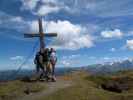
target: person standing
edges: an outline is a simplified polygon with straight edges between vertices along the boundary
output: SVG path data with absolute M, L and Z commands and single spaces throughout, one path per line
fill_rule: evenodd
M 39 60 L 40 52 L 37 52 L 34 59 L 34 63 L 36 66 L 36 73 L 38 74 L 40 70 L 40 64 Z
M 55 67 L 57 60 L 56 50 L 52 48 L 50 50 L 50 61 L 52 65 L 52 81 L 56 81 L 55 74 Z
M 45 71 L 44 75 L 45 73 L 44 77 L 47 79 L 45 80 L 49 80 L 50 79 L 49 74 L 49 67 L 50 59 L 49 52 L 49 48 L 45 48 L 43 56 L 43 64 Z
M 36 70 L 37 76 L 39 73 L 39 78 L 36 79 L 38 80 L 39 79 L 40 80 L 42 78 L 43 74 L 45 71 L 43 65 L 43 51 L 39 50 L 41 51 L 37 52 L 34 60 L 34 64 L 36 65 Z M 40 75 L 40 71 L 42 70 L 42 73 Z

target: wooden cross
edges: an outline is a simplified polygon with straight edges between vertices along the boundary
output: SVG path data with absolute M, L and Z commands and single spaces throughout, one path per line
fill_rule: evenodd
M 38 21 L 39 29 L 39 33 L 34 34 L 36 33 L 32 34 L 24 34 L 24 37 L 27 38 L 39 37 L 40 39 L 40 50 L 43 50 L 45 47 L 45 42 L 44 41 L 45 37 L 56 37 L 57 35 L 57 33 L 44 33 L 43 30 L 42 22 L 42 18 L 39 18 Z

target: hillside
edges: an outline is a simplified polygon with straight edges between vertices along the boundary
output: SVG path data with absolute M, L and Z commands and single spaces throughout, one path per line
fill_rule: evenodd
M 133 79 L 131 75 L 131 72 L 133 76 L 133 71 L 128 72 L 128 71 L 125 72 L 120 72 L 119 75 L 107 76 L 96 76 L 88 75 L 88 73 L 84 72 L 80 72 L 73 74 L 72 79 L 74 82 L 76 84 L 70 87 L 59 91 L 50 95 L 43 97 L 42 96 L 39 100 L 72 100 L 133 100 Z M 126 89 L 123 87 L 121 88 L 121 92 L 120 92 L 116 90 L 120 89 L 113 84 L 117 83 L 121 86 L 127 85 L 128 89 Z M 102 86 L 103 84 L 111 88 L 111 87 L 115 89 L 114 91 L 111 91 L 107 89 L 103 89 Z M 110 83 L 114 85 L 112 85 L 110 87 Z M 126 76 L 126 81 L 125 79 Z M 124 76 L 123 74 L 124 73 Z
M 19 97 L 19 98 L 24 96 L 25 95 L 29 94 L 30 93 L 35 93 L 40 92 L 44 90 L 45 90 L 46 86 L 45 86 L 43 82 L 43 84 L 38 82 L 34 83 L 35 82 L 26 82 L 18 80 L 14 80 L 16 81 L 1 82 L 0 85 L 0 100 L 13 100 Z
M 81 71 L 75 71 L 71 73 L 70 73 L 60 76 L 57 77 L 57 82 L 53 83 L 49 82 L 30 82 L 17 81 L 13 81 L 6 83 L 1 83 L 0 86 L 0 100 L 69 100 L 114 100 L 133 100 L 133 71 L 122 71 L 112 75 L 94 75 L 87 73 L 89 72 Z M 26 94 L 27 87 L 31 87 L 27 90 L 31 92 L 27 93 Z
M 117 73 L 119 71 L 132 70 L 133 68 L 133 60 L 132 59 L 128 59 L 126 60 L 119 61 L 113 62 L 105 62 L 107 63 L 99 64 L 89 65 L 85 67 L 85 70 L 87 70 L 91 73 L 96 74 L 108 74 Z

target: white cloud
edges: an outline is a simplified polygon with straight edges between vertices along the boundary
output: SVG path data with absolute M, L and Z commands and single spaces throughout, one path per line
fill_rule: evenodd
M 115 0 L 21 0 L 22 4 L 22 7 L 20 7 L 24 10 L 28 10 L 32 12 L 32 13 L 36 13 L 37 15 L 37 13 L 40 8 L 43 9 L 48 7 L 44 7 L 46 6 L 50 6 L 47 8 L 51 8 L 50 9 L 50 11 L 48 11 L 49 9 L 45 10 L 42 10 L 40 14 L 46 14 L 46 12 L 57 12 L 52 10 L 51 9 L 55 8 L 54 7 L 53 5 L 55 5 L 59 7 L 61 9 L 57 11 L 63 10 L 67 11 L 68 13 L 75 14 L 81 14 L 79 15 L 86 13 L 84 14 L 89 14 L 89 13 L 97 16 L 104 17 L 109 17 L 120 16 L 133 15 L 132 0 L 125 0 L 121 2 L 121 0 L 113 1 Z M 40 7 L 37 6 L 39 5 Z
M 64 61 L 61 62 L 61 64 L 62 64 L 66 67 L 70 66 L 71 65 L 70 62 L 64 60 Z
M 98 3 L 95 3 L 95 7 L 93 7 L 92 11 L 99 16 L 104 17 L 108 17 L 121 16 L 132 15 L 133 13 L 132 12 L 133 10 L 131 4 L 132 1 L 130 0 L 126 0 L 121 2 L 121 0 L 113 1 L 115 0 L 104 0 Z M 98 8 L 100 9 L 97 9 Z
M 14 16 L 9 14 L 2 11 L 0 11 L 0 28 L 4 30 L 0 31 L 0 35 L 2 36 L 3 34 L 3 37 L 6 33 L 6 37 L 19 40 L 24 40 L 20 35 L 20 34 L 25 32 L 26 31 L 27 33 L 28 27 L 27 21 L 26 21 L 20 16 Z M 14 32 L 11 32 L 12 31 Z
M 45 6 L 41 6 L 39 10 L 37 12 L 38 15 L 46 15 L 52 12 L 57 12 L 61 9 L 57 6 L 53 7 L 47 5 Z
M 13 22 L 22 22 L 23 20 L 24 19 L 20 16 L 14 16 L 2 11 L 0 11 L 0 19 L 1 23 L 10 22 L 8 23 Z
M 72 58 L 74 59 L 60 59 L 57 65 L 61 67 L 61 66 L 70 67 L 74 67 L 75 66 L 76 68 L 76 64 L 77 66 L 80 62 L 80 60 L 76 58 Z
M 13 17 L 9 19 L 10 21 L 15 22 L 23 22 L 23 21 L 22 17 L 18 16 L 14 17 Z
M 57 3 L 57 0 L 40 0 L 44 3 L 48 2 Z
M 111 52 L 115 52 L 117 50 L 115 48 L 111 48 L 110 50 Z
M 16 60 L 14 61 L 19 60 L 23 60 L 25 58 L 22 56 L 13 56 L 15 57 L 11 57 L 10 60 Z
M 110 31 L 111 30 L 106 30 L 101 32 L 101 36 L 105 38 L 115 38 L 113 37 L 117 38 L 121 38 L 123 35 L 123 33 L 118 29 L 117 29 Z
M 61 9 L 63 9 L 63 6 L 61 2 L 57 2 L 57 0 L 21 0 L 22 4 L 22 5 L 21 9 L 23 10 L 27 10 L 36 15 L 42 16 L 46 15 L 50 13 L 53 13 L 57 12 Z
M 69 56 L 70 59 L 76 58 L 82 56 L 80 54 L 77 54 Z
M 133 40 L 127 40 L 126 42 L 126 46 L 129 50 L 133 50 Z
M 55 48 L 60 49 L 65 49 L 74 50 L 82 48 L 89 48 L 93 46 L 93 38 L 88 34 L 84 34 L 88 31 L 87 30 L 86 28 L 79 25 L 72 24 L 71 22 L 67 21 L 61 21 L 59 20 L 56 22 L 53 21 L 47 22 L 47 26 L 45 27 L 43 24 L 44 28 L 48 29 L 45 31 L 47 32 L 56 33 L 54 32 L 58 33 L 57 39 L 56 37 L 55 39 L 51 45 L 52 46 Z M 29 24 L 30 26 L 30 30 L 33 32 L 38 31 L 38 25 L 36 21 L 34 21 Z
M 23 5 L 21 9 L 24 10 L 32 10 L 36 8 L 34 7 L 36 7 L 39 0 L 21 0 L 21 1 Z
M 108 57 L 105 57 L 102 59 L 107 60 L 112 59 Z
M 22 32 L 26 29 L 27 25 L 26 27 L 27 23 L 27 22 L 23 20 L 24 19 L 20 16 L 13 16 L 4 12 L 0 11 L 0 28 L 13 29 L 17 31 Z
M 131 31 L 128 31 L 126 36 L 133 36 L 133 30 L 129 30 Z
M 68 21 L 60 21 L 60 20 L 56 22 L 51 22 L 48 24 L 47 31 L 50 32 L 57 32 L 58 34 L 58 38 L 57 36 L 56 42 L 55 40 L 53 46 L 59 49 L 69 49 L 73 50 L 82 48 L 86 47 L 88 48 L 92 46 L 93 46 L 92 37 L 88 34 L 84 34 L 86 31 L 87 30 L 83 27 L 79 25 L 75 25 Z
M 78 12 L 78 14 L 87 13 L 87 14 L 89 13 L 93 14 L 97 16 L 104 17 L 109 17 L 120 16 L 133 15 L 132 11 L 133 13 L 132 2 L 131 4 L 132 0 L 125 0 L 121 2 L 121 0 L 113 1 L 115 0 L 71 0 L 67 1 L 69 0 L 64 0 L 65 5 L 68 5 L 68 9 L 67 11 L 71 13 L 77 14 Z
M 72 54 L 74 55 L 64 56 L 62 58 L 63 60 L 72 59 L 76 59 L 80 57 L 82 55 L 78 54 Z
M 39 32 L 39 28 L 38 23 L 37 21 L 32 21 L 28 23 L 29 25 L 29 30 L 32 34 L 32 31 L 34 33 L 35 31 L 35 33 Z M 43 24 L 43 26 L 44 26 L 44 25 Z M 45 26 L 45 28 L 46 28 L 46 27 Z
M 85 33 L 92 33 L 84 27 L 80 25 L 72 24 L 72 23 L 68 21 L 63 21 L 59 20 L 56 22 L 52 21 L 46 22 L 43 21 L 43 24 L 45 24 L 47 23 L 47 27 L 44 25 L 44 30 L 47 29 L 47 32 L 56 32 L 58 33 L 58 37 L 56 39 L 53 44 L 50 44 L 53 46 L 57 48 L 58 49 L 69 49 L 73 50 L 83 48 L 85 47 L 88 48 L 92 46 L 93 46 L 93 38 L 88 34 Z M 16 30 L 17 32 L 24 33 L 24 32 L 37 33 L 39 29 L 38 28 L 38 22 L 36 21 L 25 21 L 22 17 L 18 16 L 12 16 L 7 14 L 3 12 L 2 15 L 0 12 L 0 28 L 5 28 L 10 30 Z M 18 36 L 19 34 L 12 33 L 14 34 L 8 34 L 10 38 L 18 39 L 22 39 L 20 38 L 22 37 Z

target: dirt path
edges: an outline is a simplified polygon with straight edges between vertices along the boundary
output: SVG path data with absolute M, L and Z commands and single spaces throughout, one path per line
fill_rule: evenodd
M 39 100 L 39 98 L 50 94 L 55 92 L 61 89 L 66 88 L 72 85 L 72 81 L 67 81 L 58 79 L 57 82 L 49 82 L 44 85 L 47 85 L 48 88 L 45 90 L 41 92 L 37 93 L 29 94 L 30 95 L 26 95 L 23 97 L 17 99 L 19 100 Z

